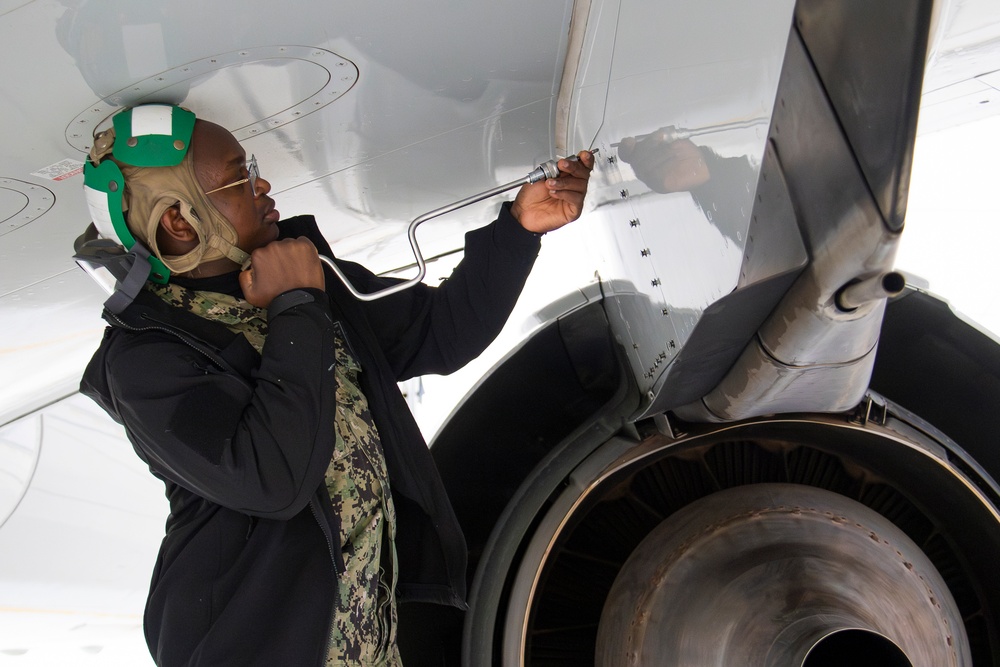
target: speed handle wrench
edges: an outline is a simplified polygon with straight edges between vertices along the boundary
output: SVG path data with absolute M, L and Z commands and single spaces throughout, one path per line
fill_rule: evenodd
M 416 239 L 416 230 L 418 226 L 427 221 L 523 185 L 557 177 L 559 172 L 557 165 L 558 160 L 547 160 L 524 177 L 471 196 L 423 214 L 412 220 L 408 227 L 407 233 L 411 249 L 415 258 L 418 269 L 417 275 L 407 281 L 370 293 L 363 293 L 356 289 L 349 279 L 331 258 L 322 255 L 318 258 L 329 266 L 353 296 L 362 301 L 371 301 L 389 296 L 414 286 L 422 281 L 426 274 L 426 264 Z M 564 159 L 575 161 L 580 159 L 574 155 Z M 599 151 L 593 148 L 592 152 L 596 155 Z

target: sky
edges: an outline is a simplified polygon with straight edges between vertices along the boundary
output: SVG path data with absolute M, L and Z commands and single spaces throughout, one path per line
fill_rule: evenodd
M 996 167 L 1000 156 L 1000 114 L 982 120 L 919 136 L 916 142 L 905 226 L 896 263 L 897 269 L 920 276 L 929 282 L 929 291 L 949 301 L 954 309 L 992 332 L 1000 341 L 1000 297 L 994 281 L 1000 247 L 1000 170 Z

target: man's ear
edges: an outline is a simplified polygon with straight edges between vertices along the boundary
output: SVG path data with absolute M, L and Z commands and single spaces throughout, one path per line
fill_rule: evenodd
M 180 211 L 180 207 L 176 205 L 168 208 L 162 213 L 160 220 L 160 227 L 165 231 L 168 236 L 182 242 L 197 241 L 197 235 L 194 229 L 183 216 Z
M 167 255 L 181 255 L 185 254 L 198 245 L 199 241 L 197 234 L 192 226 L 181 214 L 179 206 L 175 205 L 166 209 L 161 215 L 160 223 L 157 229 L 157 246 Z

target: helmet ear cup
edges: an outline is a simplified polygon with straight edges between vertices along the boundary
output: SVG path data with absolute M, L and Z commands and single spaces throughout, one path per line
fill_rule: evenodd
M 115 240 L 127 250 L 132 250 L 137 242 L 128 228 L 124 215 L 122 202 L 125 185 L 124 177 L 118 165 L 113 160 L 105 160 L 95 167 L 89 160 L 84 167 L 84 193 L 91 217 L 100 235 L 105 238 Z M 150 255 L 149 259 L 150 269 L 149 279 L 160 284 L 166 283 L 170 275 L 169 269 L 155 256 Z
M 96 165 L 87 160 L 84 169 L 84 192 L 92 220 L 103 238 L 115 240 L 130 252 L 136 247 L 137 241 L 129 229 L 124 216 L 123 199 L 125 180 L 117 161 L 127 166 L 142 167 L 170 167 L 179 165 L 187 154 L 191 141 L 196 118 L 194 113 L 175 105 L 151 104 L 128 109 L 116 114 L 112 120 L 114 131 L 105 133 L 95 141 L 96 156 L 92 151 L 92 159 L 100 161 Z M 149 279 L 160 284 L 167 283 L 171 272 L 157 256 L 149 255 Z M 113 143 L 110 147 L 114 160 L 106 159 L 109 139 Z

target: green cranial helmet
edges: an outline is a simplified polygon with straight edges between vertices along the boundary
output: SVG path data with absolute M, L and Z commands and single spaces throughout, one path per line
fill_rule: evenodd
M 141 278 L 161 283 L 167 283 L 170 272 L 162 261 L 137 242 L 127 225 L 123 209 L 125 178 L 118 163 L 136 167 L 169 167 L 179 165 L 187 154 L 196 120 L 194 113 L 175 105 L 151 104 L 124 110 L 113 117 L 113 132 L 105 132 L 95 138 L 95 147 L 91 154 L 96 159 L 86 161 L 84 169 L 84 188 L 86 200 L 97 232 L 105 239 L 117 242 L 127 251 L 137 252 L 140 256 L 136 261 L 149 263 L 149 272 Z M 114 160 L 102 159 L 110 153 Z

